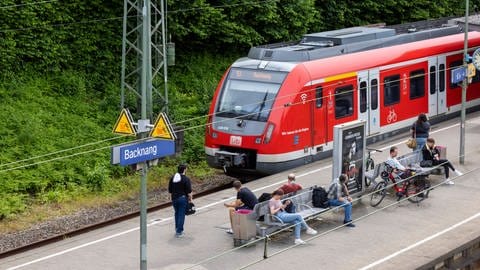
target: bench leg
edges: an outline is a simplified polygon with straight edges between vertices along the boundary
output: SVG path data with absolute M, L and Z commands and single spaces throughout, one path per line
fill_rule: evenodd
M 270 237 L 266 236 L 264 238 L 264 251 L 263 258 L 266 259 L 268 258 L 267 248 L 268 246 L 268 238 Z

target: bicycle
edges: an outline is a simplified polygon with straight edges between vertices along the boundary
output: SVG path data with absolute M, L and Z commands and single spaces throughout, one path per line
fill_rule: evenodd
M 375 166 L 375 163 L 371 156 L 372 153 L 377 152 L 383 152 L 382 150 L 371 148 L 367 148 L 365 149 L 369 152 L 368 153 L 365 163 L 365 172 L 372 170 L 374 170 Z M 364 182 L 366 187 L 369 187 L 371 184 L 371 179 L 364 176 Z
M 397 197 L 397 201 L 400 201 L 402 197 L 406 196 L 410 202 L 419 204 L 418 203 L 422 201 L 428 197 L 430 185 L 428 180 L 421 178 L 413 176 L 412 178 L 403 179 L 399 176 L 393 173 L 394 168 L 385 163 L 386 170 L 381 173 L 382 180 L 376 184 L 371 194 L 370 203 L 371 206 L 374 207 L 378 205 L 382 202 L 385 197 L 387 193 L 387 187 L 390 181 L 391 182 L 395 191 Z

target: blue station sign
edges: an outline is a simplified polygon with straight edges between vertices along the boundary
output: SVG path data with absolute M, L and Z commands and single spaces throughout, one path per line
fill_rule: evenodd
M 119 164 L 125 166 L 139 163 L 160 158 L 173 155 L 175 154 L 175 141 L 169 140 L 161 140 L 155 139 L 146 141 L 129 144 L 120 145 L 112 148 L 111 164 Z
M 456 84 L 462 82 L 465 78 L 467 75 L 467 69 L 464 67 L 460 67 L 458 68 L 452 69 L 451 74 L 451 82 L 452 84 Z

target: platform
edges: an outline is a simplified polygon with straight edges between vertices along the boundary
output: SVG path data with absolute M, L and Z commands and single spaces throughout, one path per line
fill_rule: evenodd
M 356 228 L 339 227 L 343 218 L 343 211 L 330 211 L 320 216 L 322 220 L 313 220 L 309 222 L 320 233 L 313 237 L 303 234 L 301 238 L 307 241 L 307 245 L 293 246 L 293 232 L 286 232 L 272 236 L 268 243 L 267 253 L 268 258 L 264 259 L 264 240 L 243 248 L 234 249 L 232 236 L 223 231 L 229 226 L 227 209 L 222 204 L 233 199 L 235 192 L 233 188 L 196 199 L 197 213 L 186 218 L 185 238 L 175 239 L 171 208 L 148 214 L 148 269 L 216 269 L 220 270 L 237 269 L 294 269 L 300 267 L 304 269 L 414 269 L 439 256 L 461 244 L 480 235 L 480 136 L 480 113 L 474 113 L 467 116 L 466 135 L 466 163 L 462 166 L 458 165 L 459 142 L 459 118 L 434 125 L 431 134 L 439 145 L 448 146 L 448 157 L 464 175 L 454 179 L 455 186 L 440 185 L 430 192 L 430 197 L 418 205 L 405 201 L 395 205 L 395 198 L 389 197 L 376 208 L 369 207 L 369 198 L 363 198 L 355 205 L 353 212 Z M 139 220 L 136 218 L 0 260 L 0 269 L 97 270 L 116 269 L 139 269 Z M 295 169 L 297 182 L 306 187 L 314 185 L 328 185 L 331 179 L 332 167 L 330 158 Z M 245 184 L 258 195 L 264 192 L 271 192 L 285 182 L 288 171 Z M 370 146 L 387 151 L 373 155 L 374 160 L 378 162 L 386 159 L 391 145 L 398 145 L 401 154 L 410 151 L 404 143 L 408 136 L 406 133 Z M 439 176 L 431 176 L 432 185 L 439 184 L 443 178 Z

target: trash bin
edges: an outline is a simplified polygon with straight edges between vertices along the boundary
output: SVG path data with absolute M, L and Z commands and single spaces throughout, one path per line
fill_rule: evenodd
M 255 238 L 256 236 L 256 222 L 252 214 L 252 210 L 245 209 L 241 209 L 234 212 L 233 218 L 232 231 L 233 229 L 234 246 L 240 246 Z

